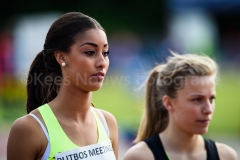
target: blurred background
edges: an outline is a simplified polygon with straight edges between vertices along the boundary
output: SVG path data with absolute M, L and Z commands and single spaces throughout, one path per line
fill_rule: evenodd
M 16 1 L 12 0 L 0 0 L 0 64 L 0 160 L 6 160 L 6 150 L 7 140 L 10 128 L 15 119 L 26 114 L 25 108 L 26 98 L 26 78 L 30 65 L 34 58 L 43 48 L 46 34 L 51 24 L 62 14 L 72 11 L 82 12 L 94 18 L 105 28 L 110 46 L 110 65 L 108 73 L 103 86 L 99 91 L 93 93 L 93 102 L 95 106 L 109 111 L 116 117 L 119 127 L 120 148 L 119 159 L 121 160 L 126 150 L 132 146 L 132 141 L 135 137 L 144 106 L 144 87 L 142 87 L 149 72 L 156 64 L 163 63 L 170 54 L 169 49 L 181 53 L 207 54 L 216 60 L 220 67 L 220 80 L 217 85 L 217 89 L 216 110 L 208 132 L 205 136 L 219 142 L 226 143 L 237 151 L 240 157 L 240 47 L 240 1 L 236 0 L 165 0 L 155 1 L 157 0 L 139 1 L 135 0 L 109 1 L 105 0 L 101 1 L 94 0 L 90 1 L 64 0 L 38 0 L 34 1 L 26 0 L 20 0 Z

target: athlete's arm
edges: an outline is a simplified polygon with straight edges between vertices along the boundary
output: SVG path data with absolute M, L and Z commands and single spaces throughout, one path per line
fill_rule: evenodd
M 236 151 L 230 147 L 224 144 L 220 143 L 216 143 L 217 148 L 219 155 L 220 159 L 223 160 L 238 160 Z
M 117 122 L 114 116 L 110 113 L 106 111 L 102 110 L 101 110 L 105 117 L 109 130 L 110 135 L 110 139 L 112 143 L 112 148 L 113 146 L 114 153 L 116 157 L 117 160 L 118 158 L 118 129 Z
M 128 150 L 124 156 L 123 160 L 154 160 L 154 157 L 151 151 L 148 147 L 146 143 L 144 142 L 139 142 L 139 143 L 135 145 Z
M 38 122 L 34 120 L 31 116 L 27 115 L 18 119 L 14 122 L 9 135 L 7 146 L 7 160 L 32 160 L 39 159 L 42 155 L 44 151 L 44 147 L 43 146 L 46 139 L 42 133 L 41 128 L 38 123 Z

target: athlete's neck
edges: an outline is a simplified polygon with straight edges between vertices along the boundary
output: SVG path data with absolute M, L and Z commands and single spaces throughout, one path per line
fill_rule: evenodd
M 56 112 L 66 117 L 71 117 L 72 120 L 78 121 L 81 119 L 79 118 L 84 119 L 89 111 L 91 103 L 92 93 L 90 92 L 82 91 L 74 87 L 68 86 L 61 86 L 61 87 L 57 96 L 54 100 L 49 103 L 50 107 Z
M 204 149 L 204 142 L 201 136 L 197 134 L 191 134 L 183 131 L 177 128 L 170 125 L 168 125 L 168 126 L 160 135 L 162 141 L 165 149 L 168 150 L 184 153 L 193 153 L 198 150 L 200 149 Z

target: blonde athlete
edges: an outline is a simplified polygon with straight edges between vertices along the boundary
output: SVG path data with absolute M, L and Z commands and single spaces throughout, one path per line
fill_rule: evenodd
M 106 111 L 94 108 L 91 103 L 92 96 L 92 92 L 101 88 L 103 81 L 108 69 L 109 63 L 108 55 L 109 53 L 109 45 L 104 30 L 96 20 L 81 13 L 76 12 L 72 12 L 63 15 L 52 24 L 47 34 L 43 50 L 38 53 L 31 66 L 29 71 L 27 87 L 27 111 L 28 115 L 23 116 L 15 121 L 11 129 L 8 141 L 7 152 L 7 160 L 76 160 L 80 159 L 89 160 L 115 160 L 118 155 L 118 130 L 116 121 L 113 115 Z
M 173 54 L 173 56 L 169 58 L 166 64 L 159 65 L 152 70 L 148 78 L 146 90 L 146 106 L 135 141 L 137 144 L 128 150 L 123 160 L 221 160 L 237 160 L 237 153 L 231 148 L 224 144 L 215 142 L 209 139 L 202 137 L 201 135 L 207 132 L 215 107 L 214 100 L 216 96 L 215 87 L 215 82 L 218 70 L 217 65 L 213 60 L 208 57 L 189 54 L 183 55 Z

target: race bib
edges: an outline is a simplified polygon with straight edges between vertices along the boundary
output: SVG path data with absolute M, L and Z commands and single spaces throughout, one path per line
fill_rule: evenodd
M 111 143 L 109 142 L 102 142 L 100 143 L 99 143 L 75 149 L 59 153 L 55 154 L 55 159 L 58 160 L 96 160 L 116 160 L 115 154 L 114 154 Z

